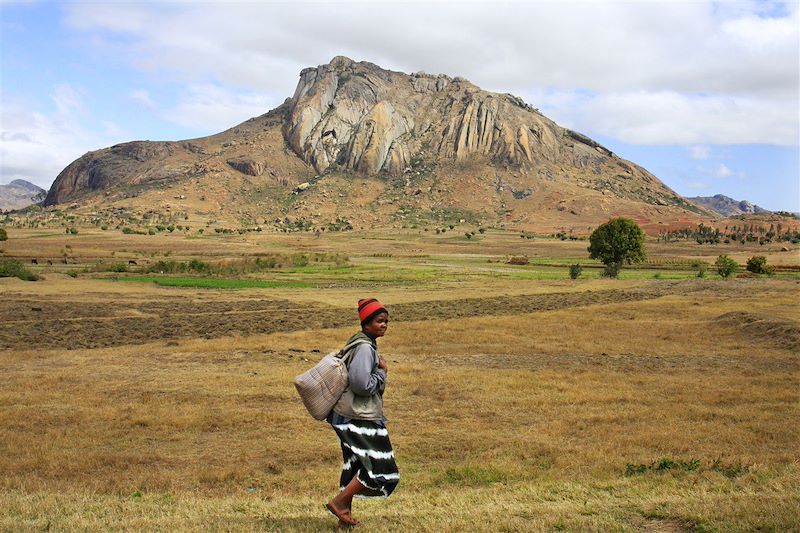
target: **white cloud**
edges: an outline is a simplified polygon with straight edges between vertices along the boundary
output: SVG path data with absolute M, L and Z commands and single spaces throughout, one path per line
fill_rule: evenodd
M 251 93 L 238 93 L 217 85 L 191 85 L 182 96 L 177 107 L 165 113 L 165 118 L 180 125 L 206 130 L 219 131 L 229 128 L 248 119 L 265 113 L 268 109 L 267 96 Z
M 797 145 L 800 128 L 796 102 L 750 97 L 686 94 L 673 91 L 650 92 L 638 91 L 598 94 L 576 93 L 541 93 L 530 96 L 531 103 L 556 120 L 574 129 L 604 135 L 632 144 L 654 145 L 669 144 L 687 145 L 706 144 L 745 144 L 758 143 L 791 146 Z M 794 109 L 794 113 L 786 111 Z
M 128 93 L 128 97 L 134 102 L 145 108 L 150 110 L 155 108 L 155 104 L 150 95 L 148 91 L 143 89 L 133 89 Z
M 797 4 L 682 2 L 380 3 L 369 4 L 332 2 L 314 3 L 71 3 L 67 8 L 70 26 L 94 39 L 102 38 L 111 54 L 123 57 L 145 71 L 170 73 L 187 83 L 192 100 L 171 113 L 182 124 L 199 124 L 203 113 L 223 127 L 222 120 L 251 108 L 259 97 L 226 87 L 246 87 L 255 93 L 270 94 L 272 104 L 293 93 L 300 69 L 326 62 L 338 54 L 408 72 L 420 70 L 464 76 L 486 89 L 529 96 L 550 93 L 545 105 L 533 99 L 530 103 L 554 114 L 554 118 L 580 129 L 604 133 L 630 143 L 708 144 L 729 143 L 762 143 L 790 145 L 798 144 L 799 21 Z M 210 82 L 224 94 L 219 111 L 207 100 L 215 91 L 200 87 Z
M 92 120 L 81 89 L 64 83 L 53 88 L 51 98 L 57 112 L 50 114 L 44 113 L 29 101 L 0 94 L 0 123 L 2 127 L 0 134 L 0 174 L 6 182 L 15 179 L 25 179 L 47 189 L 59 172 L 68 164 L 87 151 L 99 148 L 110 139 L 119 142 L 127 137 L 126 132 L 110 122 L 104 125 L 105 132 L 94 133 Z
M 701 145 L 690 146 L 689 149 L 691 158 L 697 160 L 704 160 L 710 158 L 711 150 L 709 146 Z
M 716 171 L 716 177 L 721 178 L 726 178 L 732 176 L 734 173 L 724 164 L 720 164 Z

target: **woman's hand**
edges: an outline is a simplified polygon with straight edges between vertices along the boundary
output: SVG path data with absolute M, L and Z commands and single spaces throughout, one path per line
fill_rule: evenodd
M 387 374 L 388 372 L 388 367 L 385 359 L 381 356 L 379 356 L 378 368 L 383 369 Z

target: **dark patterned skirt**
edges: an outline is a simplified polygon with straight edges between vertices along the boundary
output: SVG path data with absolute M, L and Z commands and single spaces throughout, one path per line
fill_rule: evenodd
M 394 490 L 400 479 L 387 429 L 382 421 L 374 421 L 347 419 L 333 413 L 329 420 L 340 440 L 344 460 L 340 480 L 340 490 L 344 489 L 356 474 L 365 489 L 356 496 L 365 498 L 388 497 Z

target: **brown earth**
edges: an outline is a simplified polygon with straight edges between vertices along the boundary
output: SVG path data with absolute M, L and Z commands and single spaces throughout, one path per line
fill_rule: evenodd
M 253 298 L 196 302 L 188 298 L 170 297 L 144 301 L 122 301 L 114 294 L 94 294 L 95 302 L 64 300 L 58 297 L 33 298 L 6 296 L 0 307 L 0 349 L 32 347 L 43 349 L 80 349 L 117 346 L 180 338 L 214 338 L 235 335 L 247 335 L 297 331 L 309 328 L 309 319 L 313 319 L 314 327 L 323 328 L 345 327 L 353 322 L 350 313 L 340 308 L 311 303 L 295 304 L 281 299 Z M 393 305 L 391 312 L 393 321 L 422 321 L 496 315 L 500 316 L 659 298 L 665 295 L 692 290 L 691 286 L 665 282 L 646 289 L 596 291 L 430 301 Z

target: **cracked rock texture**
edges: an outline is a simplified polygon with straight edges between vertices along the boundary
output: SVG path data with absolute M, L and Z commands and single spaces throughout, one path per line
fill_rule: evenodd
M 562 156 L 561 147 L 567 132 L 514 96 L 483 91 L 464 79 L 418 73 L 411 75 L 388 71 L 367 62 L 357 63 L 340 55 L 328 64 L 302 71 L 298 85 L 291 102 L 291 112 L 284 129 L 287 141 L 296 154 L 321 173 L 333 165 L 368 175 L 385 171 L 392 175 L 400 175 L 408 165 L 412 156 L 426 146 L 431 146 L 440 157 L 461 160 L 475 154 L 489 156 L 492 160 L 523 167 L 531 167 L 543 161 L 556 161 Z M 592 158 L 613 157 L 608 150 L 591 154 Z

